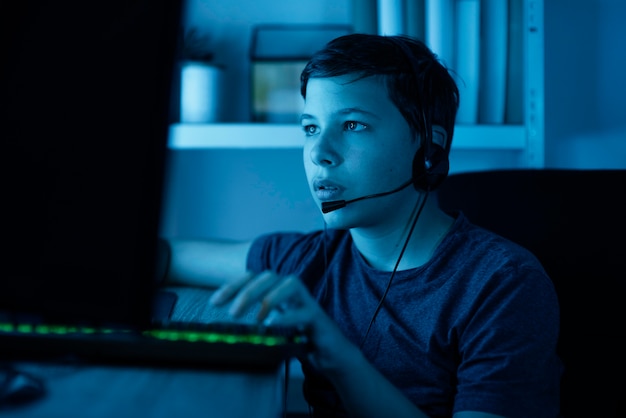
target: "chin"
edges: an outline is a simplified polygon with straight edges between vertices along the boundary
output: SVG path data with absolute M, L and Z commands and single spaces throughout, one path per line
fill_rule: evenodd
M 340 209 L 323 215 L 324 221 L 328 228 L 343 230 L 354 228 L 359 226 L 357 221 L 356 223 L 354 217 L 347 214 L 341 212 L 345 209 Z
M 341 213 L 338 213 L 338 211 L 334 211 L 326 214 L 321 213 L 327 227 L 335 229 L 346 229 L 342 226 L 345 222 Z

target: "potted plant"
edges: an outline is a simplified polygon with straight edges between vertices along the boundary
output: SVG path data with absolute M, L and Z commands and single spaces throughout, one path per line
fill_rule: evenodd
M 181 123 L 212 123 L 217 122 L 221 119 L 220 110 L 220 103 L 223 80 L 223 67 L 214 63 L 214 54 L 210 47 L 210 36 L 201 33 L 197 28 L 191 28 L 184 33 L 181 52 L 180 119 Z

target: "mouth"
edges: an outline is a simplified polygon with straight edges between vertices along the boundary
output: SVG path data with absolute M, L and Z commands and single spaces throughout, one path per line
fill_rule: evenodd
M 313 189 L 315 194 L 320 201 L 337 200 L 343 191 L 343 187 L 335 183 L 331 182 L 327 180 L 315 180 L 313 183 Z

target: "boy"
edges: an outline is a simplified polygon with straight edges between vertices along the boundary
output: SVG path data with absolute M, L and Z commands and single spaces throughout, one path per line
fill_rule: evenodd
M 284 324 L 307 324 L 312 331 L 313 351 L 303 362 L 305 377 L 304 394 L 315 416 L 490 418 L 494 417 L 554 417 L 558 415 L 560 366 L 555 350 L 558 334 L 558 305 L 552 283 L 531 253 L 502 238 L 470 224 L 462 213 L 445 213 L 439 209 L 433 191 L 445 177 L 458 101 L 458 89 L 447 71 L 424 44 L 411 38 L 355 34 L 334 39 L 311 59 L 301 75 L 301 91 L 305 101 L 301 123 L 304 130 L 304 167 L 314 200 L 321 206 L 326 228 L 312 233 L 268 234 L 249 243 L 171 241 L 170 282 L 206 286 L 221 286 L 210 302 L 220 305 L 232 300 L 231 312 L 235 318 L 252 305 L 262 303 L 258 318 Z

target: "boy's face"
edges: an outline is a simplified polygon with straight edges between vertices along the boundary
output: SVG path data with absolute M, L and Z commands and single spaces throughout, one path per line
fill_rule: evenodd
M 301 122 L 306 136 L 304 148 L 304 166 L 313 197 L 320 206 L 323 201 L 347 200 L 395 189 L 412 178 L 412 160 L 420 144 L 413 138 L 408 124 L 389 97 L 385 86 L 379 77 L 370 77 L 355 81 L 353 75 L 327 78 L 313 78 L 308 81 L 306 98 Z M 396 212 L 413 210 L 416 197 L 416 190 L 411 186 L 397 193 L 382 197 L 363 200 L 324 215 L 328 226 L 334 228 L 377 228 L 394 222 Z M 401 222 L 405 223 L 407 218 L 403 216 Z

